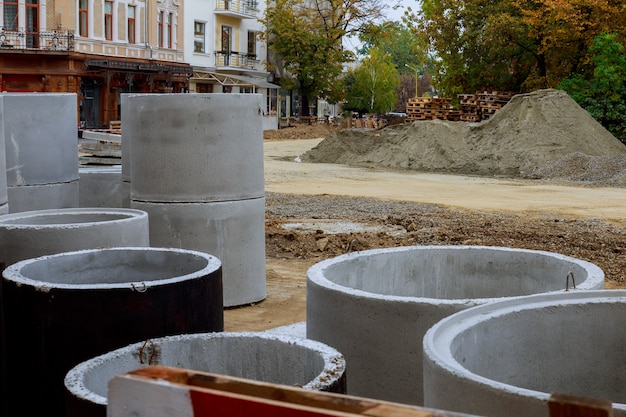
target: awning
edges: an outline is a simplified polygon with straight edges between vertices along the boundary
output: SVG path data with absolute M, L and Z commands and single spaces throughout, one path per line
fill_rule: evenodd
M 225 86 L 254 86 L 269 89 L 277 89 L 282 88 L 278 85 L 270 83 L 267 80 L 256 77 L 251 77 L 240 75 L 222 73 L 210 72 L 198 70 L 194 70 L 192 78 L 197 79 L 204 79 L 216 81 L 218 83 Z

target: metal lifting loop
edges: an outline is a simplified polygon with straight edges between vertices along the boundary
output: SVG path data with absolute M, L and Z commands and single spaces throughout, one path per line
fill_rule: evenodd
M 142 293 L 147 291 L 147 287 L 144 281 L 143 281 L 140 283 L 144 286 L 140 288 L 136 287 L 134 283 L 131 283 L 131 289 L 134 291 L 138 291 L 136 292 Z
M 576 286 L 573 272 L 571 271 L 567 273 L 566 280 L 566 286 L 565 291 L 569 291 L 569 279 L 571 275 L 571 278 L 573 289 L 576 289 Z
M 147 340 L 146 340 L 142 346 L 139 351 L 139 356 L 140 364 L 144 364 L 144 350 L 149 342 L 150 344 L 151 350 L 150 355 L 148 358 L 147 362 L 148 366 L 153 364 L 153 360 L 156 355 L 156 348 L 153 341 L 149 339 Z

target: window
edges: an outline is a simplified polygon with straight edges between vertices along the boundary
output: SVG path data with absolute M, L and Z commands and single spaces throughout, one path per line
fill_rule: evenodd
M 104 20 L 105 40 L 112 40 L 113 36 L 112 37 L 113 23 L 113 14 L 112 16 L 113 9 L 113 5 L 112 1 L 105 1 L 104 8 Z
M 205 53 L 205 23 L 196 21 L 194 23 L 194 53 Z
M 4 21 L 3 25 L 5 30 L 14 31 L 18 31 L 18 0 L 5 0 L 4 5 Z
M 82 37 L 88 37 L 88 0 L 79 0 L 79 35 Z
M 135 6 L 130 6 L 129 4 L 127 13 L 128 19 L 127 26 L 128 38 L 128 42 L 132 44 L 136 43 L 136 36 L 135 38 L 136 32 L 135 10 Z
M 164 43 L 164 18 L 165 12 L 160 10 L 157 17 L 158 21 L 158 30 L 157 28 L 158 45 L 159 47 L 163 47 Z
M 277 96 L 278 90 L 274 88 L 267 90 L 267 111 L 269 115 L 276 115 L 277 113 L 277 103 L 278 101 Z
M 227 54 L 229 54 L 231 50 L 231 27 L 227 26 L 222 26 L 221 47 L 221 51 Z
M 213 93 L 213 84 L 198 83 L 197 85 L 196 83 L 196 92 L 199 93 Z
M 39 7 L 38 0 L 26 0 L 25 5 L 26 27 L 26 46 L 29 48 L 39 48 Z
M 257 35 L 256 32 L 250 31 L 248 33 L 248 39 L 247 52 L 249 56 L 253 59 L 257 58 L 256 57 L 256 39 Z
M 227 26 L 222 26 L 221 43 L 221 52 L 223 56 L 223 65 L 228 66 L 230 65 L 231 41 L 231 27 Z
M 169 13 L 167 16 L 167 47 L 171 49 L 173 44 L 172 39 L 172 29 L 173 17 L 173 13 Z

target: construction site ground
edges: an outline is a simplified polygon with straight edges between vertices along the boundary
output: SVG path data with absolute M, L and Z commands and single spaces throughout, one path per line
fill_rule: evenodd
M 266 206 L 266 262 L 267 297 L 258 303 L 226 309 L 225 316 L 225 331 L 259 331 L 306 320 L 306 270 L 315 263 L 350 251 L 409 245 L 489 245 L 551 251 L 593 262 L 605 272 L 607 289 L 626 288 L 626 193 L 624 188 L 539 180 L 440 174 L 346 166 L 339 164 L 298 162 L 303 154 L 317 145 L 329 131 L 327 126 L 311 125 L 266 132 L 264 143 Z

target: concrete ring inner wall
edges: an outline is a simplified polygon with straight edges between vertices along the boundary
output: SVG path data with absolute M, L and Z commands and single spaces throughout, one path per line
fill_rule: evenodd
M 141 289 L 200 277 L 221 267 L 221 262 L 212 255 L 199 252 L 180 249 L 158 248 L 119 247 L 68 252 L 21 261 L 8 267 L 3 274 L 4 279 L 20 284 L 40 288 L 45 291 L 55 288 L 63 289 L 134 288 Z
M 108 247 L 149 247 L 149 232 L 148 213 L 138 210 L 120 209 L 79 208 L 28 211 L 0 216 L 0 261 L 4 261 L 7 265 L 22 260 L 57 253 Z
M 466 308 L 520 295 L 565 290 L 567 275 L 572 271 L 578 289 L 602 289 L 604 284 L 604 274 L 598 267 L 588 262 L 549 252 L 493 247 L 469 246 L 415 246 L 356 252 L 320 262 L 307 271 L 307 337 L 333 346 L 344 354 L 350 367 L 348 394 L 413 404 L 423 405 L 422 370 L 422 337 L 431 326 L 441 319 Z
M 614 416 L 626 416 L 626 363 L 624 359 L 626 333 L 616 318 L 626 315 L 626 290 L 598 291 L 571 291 L 567 293 L 526 296 L 472 308 L 455 314 L 434 325 L 424 337 L 424 373 L 426 406 L 493 417 L 500 416 L 549 416 L 547 401 L 553 392 L 613 401 Z
M 107 403 L 107 383 L 116 375 L 153 364 L 178 367 L 280 384 L 301 386 L 305 389 L 345 393 L 345 361 L 342 355 L 334 349 L 318 342 L 282 335 L 270 335 L 258 333 L 208 333 L 203 334 L 171 336 L 134 344 L 91 359 L 76 366 L 65 376 L 65 385 L 72 397 L 68 409 L 68 417 L 74 416 L 83 402 L 91 403 L 94 407 L 92 415 L 105 415 L 104 407 Z

